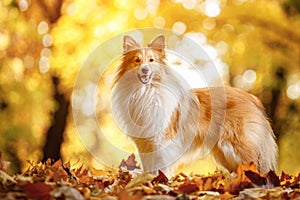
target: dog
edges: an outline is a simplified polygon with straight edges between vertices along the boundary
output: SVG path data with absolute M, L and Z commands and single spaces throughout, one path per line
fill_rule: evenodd
M 240 89 L 229 86 L 193 89 L 188 89 L 180 77 L 167 63 L 165 35 L 159 35 L 143 49 L 132 37 L 125 35 L 123 39 L 123 56 L 115 77 L 112 94 L 112 110 L 115 121 L 118 125 L 134 142 L 138 151 L 143 170 L 155 173 L 160 170 L 168 175 L 172 175 L 177 165 L 183 162 L 190 163 L 192 159 L 200 159 L 209 153 L 220 170 L 228 173 L 236 170 L 238 165 L 250 162 L 254 162 L 259 173 L 266 173 L 270 170 L 277 171 L 277 146 L 274 134 L 265 113 L 263 105 L 258 98 Z

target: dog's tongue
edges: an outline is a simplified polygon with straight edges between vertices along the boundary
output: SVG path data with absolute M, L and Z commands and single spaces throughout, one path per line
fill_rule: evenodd
M 152 73 L 150 74 L 140 74 L 138 73 L 137 75 L 139 80 L 140 80 L 141 83 L 145 84 L 149 83 L 151 79 Z
M 141 82 L 145 84 L 149 82 L 149 76 L 147 75 L 142 75 L 141 77 L 140 75 Z

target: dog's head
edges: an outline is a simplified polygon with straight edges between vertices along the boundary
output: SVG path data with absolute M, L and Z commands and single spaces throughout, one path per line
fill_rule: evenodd
M 146 48 L 142 48 L 134 39 L 126 35 L 123 39 L 123 61 L 120 66 L 118 75 L 117 79 L 121 78 L 125 73 L 130 72 L 135 74 L 135 78 L 143 85 L 159 82 L 161 78 L 162 69 L 162 65 L 165 65 L 165 50 L 164 52 L 165 44 L 165 37 L 162 35 L 160 35 L 153 40 Z

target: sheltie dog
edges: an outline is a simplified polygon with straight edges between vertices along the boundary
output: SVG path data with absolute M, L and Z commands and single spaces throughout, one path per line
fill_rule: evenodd
M 239 163 L 254 162 L 259 173 L 265 173 L 271 170 L 277 171 L 277 147 L 274 134 L 267 119 L 261 102 L 254 96 L 239 89 L 231 87 L 217 87 L 198 89 L 188 89 L 178 74 L 167 64 L 165 48 L 165 35 L 159 35 L 146 48 L 142 48 L 134 39 L 126 35 L 123 39 L 123 58 L 116 75 L 112 95 L 112 110 L 115 121 L 122 130 L 132 139 L 136 146 L 139 154 L 143 170 L 155 173 L 160 170 L 171 176 L 174 169 L 181 162 L 190 163 L 191 159 L 204 157 L 209 153 L 220 170 L 227 172 L 235 171 Z

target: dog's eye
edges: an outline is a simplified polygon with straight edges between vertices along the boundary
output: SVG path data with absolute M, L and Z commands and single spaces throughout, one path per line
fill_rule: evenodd
M 140 63 L 141 61 L 141 59 L 140 58 L 136 58 L 135 61 L 136 63 Z
M 149 62 L 153 62 L 154 60 L 155 59 L 151 58 L 150 57 Z

